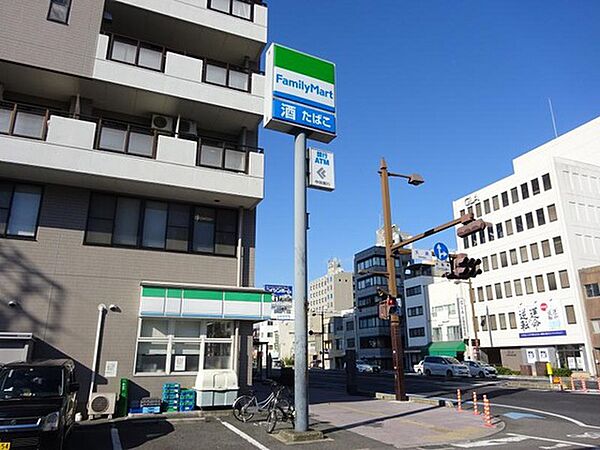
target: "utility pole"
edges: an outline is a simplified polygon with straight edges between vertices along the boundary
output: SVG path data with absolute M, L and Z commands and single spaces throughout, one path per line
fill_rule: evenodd
M 474 340 L 471 344 L 472 352 L 472 356 L 473 360 L 479 360 L 480 358 L 478 334 L 478 328 L 477 319 L 475 313 L 475 299 L 474 292 L 472 286 L 472 281 L 469 277 L 468 283 L 469 295 L 471 310 L 472 320 L 472 324 L 474 335 Z

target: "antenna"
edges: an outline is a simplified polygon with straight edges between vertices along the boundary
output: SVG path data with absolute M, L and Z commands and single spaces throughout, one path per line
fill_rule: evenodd
M 552 122 L 555 138 L 559 137 L 558 136 L 556 124 L 555 117 L 551 100 L 552 99 L 548 98 L 548 102 L 551 116 Z

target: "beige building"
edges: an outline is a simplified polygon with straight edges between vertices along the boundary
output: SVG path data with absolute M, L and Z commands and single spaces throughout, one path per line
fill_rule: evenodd
M 257 146 L 257 131 L 263 115 L 264 80 L 259 61 L 267 40 L 267 7 L 260 0 L 219 0 L 141 2 L 136 0 L 21 0 L 0 3 L 0 331 L 0 357 L 5 360 L 28 354 L 32 358 L 67 357 L 75 360 L 84 400 L 91 381 L 102 392 L 117 392 L 120 378 L 132 379 L 131 396 L 159 395 L 164 382 L 179 382 L 185 387 L 200 387 L 199 402 L 209 406 L 215 386 L 208 379 L 222 376 L 227 378 L 227 402 L 239 387 L 251 382 L 252 323 L 269 318 L 271 297 L 254 286 L 256 208 L 263 197 L 263 152 Z M 97 353 L 95 335 L 100 322 L 102 342 Z

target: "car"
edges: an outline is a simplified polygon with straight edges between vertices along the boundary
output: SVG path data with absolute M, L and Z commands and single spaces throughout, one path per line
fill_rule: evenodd
M 371 363 L 365 360 L 356 360 L 356 365 L 358 372 L 362 372 L 377 373 L 381 372 L 381 368 L 378 364 Z
M 461 377 L 470 377 L 470 372 L 468 367 L 452 357 L 446 356 L 426 356 L 423 361 L 423 373 L 428 376 L 437 375 L 445 376 L 449 378 L 456 376 Z
M 75 421 L 76 398 L 79 387 L 74 375 L 74 364 L 72 360 L 63 360 L 46 360 L 42 361 L 9 363 L 0 368 L 0 448 L 13 449 L 29 447 L 44 450 L 62 450 Z
M 468 366 L 470 373 L 471 377 L 486 378 L 493 378 L 497 377 L 497 370 L 492 366 L 486 363 L 481 361 L 476 361 L 468 360 L 463 363 Z
M 423 373 L 423 365 L 424 361 L 422 359 L 421 361 L 413 366 L 413 368 L 414 372 L 420 375 L 424 374 Z

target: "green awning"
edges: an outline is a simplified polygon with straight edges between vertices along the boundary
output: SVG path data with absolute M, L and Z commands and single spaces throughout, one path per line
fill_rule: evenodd
M 434 342 L 429 345 L 429 355 L 440 356 L 449 356 L 456 357 L 458 352 L 465 352 L 466 346 L 463 341 L 446 341 L 444 342 Z

